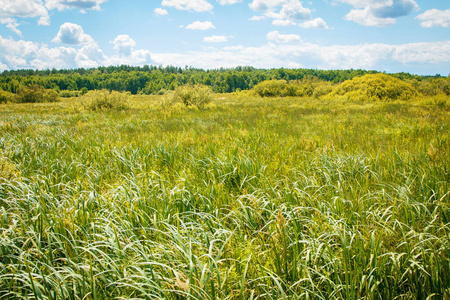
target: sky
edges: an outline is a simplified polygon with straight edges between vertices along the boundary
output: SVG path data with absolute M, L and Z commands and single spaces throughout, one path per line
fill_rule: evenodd
M 389 73 L 402 72 L 423 75 L 450 75 L 450 0 L 323 0 L 311 1 L 289 0 L 39 0 L 0 0 L 0 71 L 20 69 L 61 69 L 84 68 L 125 64 L 134 66 L 151 65 L 190 67 L 208 69 L 248 66 L 264 68 L 359 69 L 384 71 Z

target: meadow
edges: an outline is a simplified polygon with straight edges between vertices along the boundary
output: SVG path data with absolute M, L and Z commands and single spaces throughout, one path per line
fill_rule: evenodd
M 165 107 L 160 104 L 164 96 L 131 96 L 129 110 L 84 110 L 74 97 L 50 103 L 0 104 L 0 299 L 421 299 L 450 299 L 450 102 L 449 98 L 364 102 L 308 97 L 283 97 L 263 98 L 244 92 L 214 95 L 214 100 L 202 109 L 177 105 Z

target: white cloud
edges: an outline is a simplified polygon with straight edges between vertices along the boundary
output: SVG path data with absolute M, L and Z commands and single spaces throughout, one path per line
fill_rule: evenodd
M 89 35 L 84 33 L 83 29 L 80 25 L 67 22 L 60 26 L 60 30 L 56 36 L 52 41 L 53 42 L 65 44 L 76 45 L 86 44 L 90 44 L 94 43 L 93 38 Z
M 267 40 L 272 41 L 279 43 L 297 43 L 302 41 L 299 35 L 293 34 L 281 34 L 277 31 L 272 31 L 267 34 Z
M 186 29 L 195 30 L 204 30 L 215 29 L 216 27 L 209 21 L 202 22 L 200 21 L 196 21 L 186 26 Z
M 252 17 L 248 19 L 251 21 L 258 21 L 262 20 L 266 18 L 266 16 L 252 16 Z
M 165 65 L 190 66 L 208 69 L 224 67 L 251 66 L 258 68 L 276 68 L 280 67 L 301 68 L 338 69 L 370 69 L 387 70 L 391 72 L 405 71 L 406 67 L 416 66 L 418 70 L 430 67 L 432 74 L 446 72 L 450 66 L 450 41 L 445 42 L 415 43 L 399 45 L 375 44 L 322 46 L 310 43 L 290 44 L 275 44 L 271 43 L 259 47 L 225 48 L 221 51 L 203 52 L 198 52 L 187 54 L 163 53 L 153 53 L 152 57 L 159 63 Z
M 421 21 L 420 25 L 425 28 L 438 27 L 446 27 L 446 28 L 450 27 L 450 9 L 445 10 L 431 9 L 417 16 L 416 19 L 420 20 Z
M 394 18 L 380 18 L 375 16 L 372 12 L 369 6 L 364 9 L 354 9 L 349 12 L 344 18 L 345 20 L 352 21 L 361 25 L 366 26 L 384 27 L 392 25 L 396 23 L 396 19 Z
M 267 11 L 272 9 L 287 2 L 287 0 L 253 0 L 249 5 L 250 8 L 255 11 Z
M 39 18 L 38 25 L 50 25 L 49 9 L 50 10 L 56 9 L 60 11 L 66 9 L 79 9 L 83 12 L 86 10 L 99 10 L 101 3 L 108 1 L 109 0 L 45 0 L 45 6 L 44 4 L 44 0 L 0 0 L 0 19 L 7 20 L 11 18 Z M 15 19 L 11 22 L 3 23 L 8 25 L 6 26 L 19 35 L 22 35 L 18 29 L 18 24 Z
M 59 69 L 63 68 L 67 69 L 72 68 L 88 68 L 100 66 L 117 65 L 125 64 L 132 65 L 136 65 L 155 64 L 150 51 L 146 50 L 132 50 L 128 56 L 120 55 L 110 56 L 106 56 L 100 48 L 95 44 L 89 44 L 84 46 L 78 50 L 72 47 L 60 47 L 50 48 L 46 45 L 20 40 L 6 39 L 0 36 L 0 68 L 4 70 L 32 68 L 33 69 L 50 69 L 55 68 Z M 127 45 L 124 38 L 122 44 Z
M 125 43 L 126 39 L 122 39 L 122 44 L 132 48 L 128 56 L 120 55 L 106 56 L 96 44 L 88 44 L 79 49 L 71 47 L 58 47 L 50 48 L 46 45 L 22 40 L 7 39 L 0 36 L 0 70 L 4 70 L 30 68 L 35 69 L 94 67 L 102 65 L 118 65 L 123 64 L 134 65 L 157 64 L 181 66 L 186 65 L 208 69 L 221 67 L 252 66 L 258 68 L 272 68 L 283 67 L 296 68 L 345 69 L 353 68 L 386 70 L 390 72 L 406 71 L 411 72 L 421 72 L 420 70 L 430 70 L 431 74 L 448 72 L 450 65 L 450 41 L 422 43 L 414 43 L 398 45 L 380 44 L 372 44 L 323 46 L 309 43 L 283 44 L 270 43 L 257 47 L 246 47 L 240 46 L 226 47 L 221 50 L 213 49 L 186 54 L 168 53 L 152 53 L 147 50 L 134 50 L 131 42 Z
M 122 56 L 127 56 L 131 55 L 131 53 L 136 44 L 136 42 L 128 35 L 119 35 L 111 42 L 114 46 L 114 49 L 118 51 L 118 53 Z
M 156 8 L 155 10 L 154 8 L 154 13 L 161 16 L 166 15 L 168 15 L 168 11 L 164 9 L 160 8 Z
M 218 4 L 225 5 L 231 5 L 242 2 L 242 0 L 218 0 L 216 1 L 220 3 Z
M 316 18 L 316 19 L 304 22 L 304 23 L 299 24 L 300 27 L 305 28 L 310 28 L 327 29 L 331 29 L 327 24 L 322 18 Z
M 6 24 L 7 29 L 8 28 L 15 33 L 21 37 L 22 37 L 22 33 L 17 27 L 21 24 L 17 23 L 16 19 L 10 18 L 1 18 L 0 21 L 1 24 Z
M 100 4 L 101 4 L 108 1 L 109 0 L 45 0 L 45 5 L 48 10 L 51 10 L 56 9 L 60 11 L 67 9 L 78 9 L 83 11 L 86 10 L 100 10 Z
M 211 43 L 220 43 L 227 42 L 229 37 L 225 36 L 218 36 L 214 35 L 209 37 L 204 37 L 204 42 Z
M 272 21 L 272 25 L 279 26 L 291 26 L 296 25 L 296 23 L 290 20 L 282 20 L 276 19 Z
M 39 17 L 38 25 L 49 25 L 50 20 L 48 12 L 40 0 L 0 0 L 0 18 L 12 18 L 16 17 L 23 18 L 32 18 Z
M 278 26 L 289 26 L 296 25 L 296 21 L 304 20 L 308 20 L 312 19 L 311 10 L 308 8 L 303 7 L 302 1 L 297 0 L 254 0 L 249 6 L 254 10 L 263 12 L 264 16 L 254 16 L 249 20 L 255 21 L 260 20 L 265 17 L 275 19 L 271 24 Z M 280 10 L 277 12 L 278 6 Z
M 210 11 L 214 8 L 213 7 L 208 1 L 204 0 L 163 0 L 161 3 L 162 6 L 172 7 L 179 10 L 188 10 L 198 12 L 206 12 Z
M 312 18 L 311 15 L 311 10 L 307 8 L 304 8 L 302 4 L 303 3 L 298 0 L 290 0 L 290 1 L 284 4 L 283 5 L 281 10 L 279 14 L 282 19 L 295 20 L 308 20 Z
M 155 64 L 155 61 L 153 60 L 153 56 L 151 52 L 147 50 L 135 50 L 131 52 L 129 56 L 116 56 L 108 57 L 101 63 L 104 65 L 132 65 L 137 66 L 137 65 L 141 66 L 144 65 Z
M 346 20 L 352 21 L 364 26 L 370 26 L 385 27 L 396 23 L 396 18 L 407 15 L 420 8 L 414 0 L 335 0 L 335 1 L 352 5 L 356 9 L 352 9 L 344 18 Z

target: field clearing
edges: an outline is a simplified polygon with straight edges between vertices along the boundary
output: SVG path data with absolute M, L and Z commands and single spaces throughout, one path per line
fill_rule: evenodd
M 159 107 L 161 96 L 133 96 L 130 110 L 89 112 L 81 109 L 75 98 L 56 103 L 0 105 L 0 299 L 450 299 L 450 102 L 417 101 L 375 102 L 365 103 L 307 98 L 261 98 L 236 93 L 220 95 L 204 109 L 186 108 L 177 105 L 166 109 Z

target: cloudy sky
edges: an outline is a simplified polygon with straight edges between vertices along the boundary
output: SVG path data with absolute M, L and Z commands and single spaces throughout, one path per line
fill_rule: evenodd
M 190 66 L 208 69 L 221 67 L 252 66 L 259 68 L 298 68 L 341 69 L 358 68 L 392 72 L 408 72 L 416 74 L 439 74 L 447 76 L 450 72 L 450 0 L 322 0 L 310 1 L 288 0 L 50 0 L 0 0 L 0 71 L 15 69 L 89 68 L 104 65 L 163 65 Z

